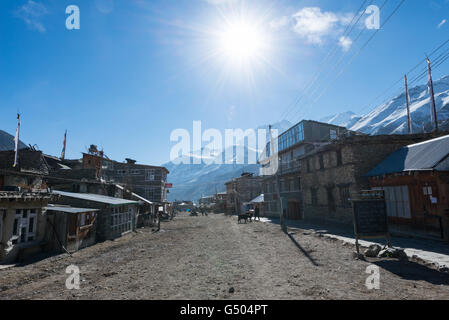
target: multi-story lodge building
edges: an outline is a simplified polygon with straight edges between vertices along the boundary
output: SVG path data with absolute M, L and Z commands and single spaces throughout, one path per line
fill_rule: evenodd
M 259 176 L 255 176 L 251 173 L 243 173 L 241 176 L 225 183 L 227 196 L 226 197 L 226 210 L 230 213 L 236 214 L 240 213 L 244 204 L 248 203 L 262 193 L 262 184 L 263 178 Z
M 264 157 L 258 162 L 262 165 L 261 172 L 263 179 L 264 207 L 265 215 L 269 217 L 278 217 L 280 210 L 280 202 L 277 194 L 275 173 L 278 172 L 280 184 L 280 194 L 282 198 L 286 199 L 287 208 L 284 207 L 287 219 L 299 219 L 303 218 L 302 205 L 301 180 L 301 164 L 300 157 L 329 142 L 347 134 L 348 130 L 346 128 L 329 124 L 312 121 L 304 120 L 278 136 L 274 141 L 274 146 L 269 142 L 264 153 Z M 270 155 L 275 154 L 274 158 Z
M 406 145 L 428 139 L 429 135 L 418 134 L 414 135 L 355 136 L 342 138 L 314 150 L 301 158 L 302 167 L 301 174 L 301 188 L 303 199 L 304 219 L 321 223 L 334 223 L 352 225 L 353 219 L 351 199 L 355 198 L 363 190 L 368 190 L 370 187 L 367 173 L 391 153 Z
M 167 201 L 167 195 L 168 191 L 167 184 L 167 176 L 169 172 L 165 167 L 137 164 L 135 160 L 130 159 L 126 159 L 126 162 L 119 162 L 105 158 L 101 152 L 96 153 L 83 153 L 82 165 L 83 169 L 96 169 L 96 173 L 97 177 L 109 182 L 112 181 L 126 186 L 127 189 L 153 202 L 159 203 L 163 203 Z

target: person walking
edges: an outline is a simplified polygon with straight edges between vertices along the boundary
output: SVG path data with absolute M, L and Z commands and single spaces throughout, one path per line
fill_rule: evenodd
M 255 222 L 257 218 L 260 222 L 260 211 L 259 206 L 256 206 L 255 209 L 255 216 L 254 218 Z

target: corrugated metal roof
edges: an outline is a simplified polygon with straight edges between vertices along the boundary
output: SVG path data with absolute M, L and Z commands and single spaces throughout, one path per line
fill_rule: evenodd
M 80 208 L 66 206 L 50 205 L 49 203 L 49 206 L 45 208 L 46 210 L 51 211 L 55 211 L 69 213 L 81 213 L 90 212 L 99 211 L 98 209 Z
M 376 167 L 366 175 L 369 176 L 377 176 L 387 174 L 411 171 L 415 171 L 434 170 L 438 171 L 447 170 L 447 165 L 440 165 L 443 160 L 449 156 L 449 135 L 442 137 L 430 140 L 424 142 L 403 147 L 390 155 Z
M 136 201 L 128 200 L 124 199 L 105 196 L 96 194 L 76 193 L 75 193 L 60 191 L 55 190 L 53 193 L 59 195 L 63 196 L 68 197 L 90 201 L 103 203 L 111 205 L 119 205 L 134 204 L 138 204 L 138 202 Z
M 143 197 L 133 192 L 130 194 L 135 197 L 144 202 L 148 204 L 154 204 L 154 203 Z M 124 191 L 126 190 L 123 186 L 116 184 L 115 185 L 116 187 Z
M 11 135 L 4 131 L 0 130 L 0 151 L 10 151 L 15 149 L 14 136 Z M 23 149 L 27 148 L 27 147 L 23 142 L 19 140 L 19 149 Z
M 249 202 L 251 203 L 263 203 L 264 201 L 264 194 L 262 194 L 260 195 L 254 199 Z

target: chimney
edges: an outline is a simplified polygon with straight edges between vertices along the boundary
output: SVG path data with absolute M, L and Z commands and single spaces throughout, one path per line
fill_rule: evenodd
M 127 158 L 125 159 L 128 164 L 135 164 L 136 162 L 137 161 L 129 158 Z

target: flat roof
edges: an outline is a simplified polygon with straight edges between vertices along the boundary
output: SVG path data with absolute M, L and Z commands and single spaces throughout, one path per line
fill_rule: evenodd
M 97 209 L 83 208 L 79 208 L 67 206 L 54 205 L 50 204 L 44 208 L 49 211 L 55 211 L 69 213 L 83 213 L 87 212 L 100 211 Z
M 126 162 L 122 162 L 110 159 L 106 157 L 102 157 L 97 155 L 86 153 L 83 152 L 82 154 L 87 156 L 99 158 L 103 160 L 109 161 L 115 164 L 124 165 L 129 165 L 135 167 L 133 168 L 139 167 L 142 169 L 161 169 L 165 170 L 167 174 L 169 174 L 169 170 L 166 167 L 162 166 L 151 165 L 135 163 L 131 164 Z M 136 160 L 135 160 L 136 162 L 138 161 Z
M 139 202 L 135 201 L 118 198 L 100 195 L 96 194 L 78 193 L 67 192 L 54 190 L 53 193 L 59 195 L 67 197 L 79 199 L 107 204 L 115 206 L 119 205 L 134 204 L 139 204 Z

